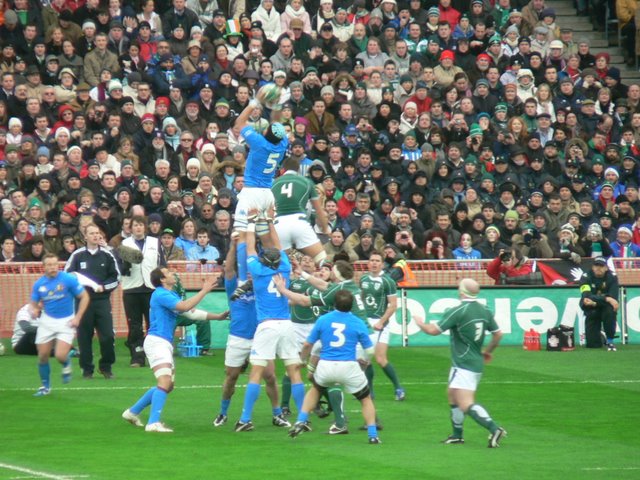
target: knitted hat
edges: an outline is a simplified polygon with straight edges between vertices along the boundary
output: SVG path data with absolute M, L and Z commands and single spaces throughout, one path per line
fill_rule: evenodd
M 477 123 L 473 123 L 470 127 L 469 134 L 471 137 L 478 136 L 483 136 L 483 132 L 481 128 Z
M 519 218 L 519 217 L 518 213 L 514 210 L 508 210 L 504 215 L 504 219 L 507 220 L 507 219 L 518 220 Z

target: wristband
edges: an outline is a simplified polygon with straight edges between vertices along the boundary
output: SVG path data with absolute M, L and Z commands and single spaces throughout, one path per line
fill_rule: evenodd
M 307 364 L 307 369 L 309 373 L 314 373 L 316 368 L 315 366 L 314 366 L 310 363 Z
M 250 222 L 247 226 L 247 231 L 250 232 L 255 233 L 256 227 L 255 223 Z
M 310 274 L 304 271 L 302 271 L 300 276 L 305 280 L 308 280 L 311 276 Z
M 254 98 L 249 102 L 249 106 L 255 109 L 256 108 L 262 108 L 262 105 L 260 101 Z

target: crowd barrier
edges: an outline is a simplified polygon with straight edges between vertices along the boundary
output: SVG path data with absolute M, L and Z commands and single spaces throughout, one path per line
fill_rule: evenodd
M 582 333 L 581 313 L 578 306 L 579 292 L 575 287 L 522 287 L 516 286 L 502 287 L 492 286 L 495 282 L 485 274 L 486 260 L 474 260 L 471 264 L 467 261 L 432 261 L 410 262 L 420 287 L 400 290 L 401 305 L 396 320 L 392 325 L 392 345 L 437 345 L 446 343 L 447 339 L 443 337 L 429 337 L 419 332 L 412 319 L 416 315 L 429 321 L 438 319 L 445 309 L 455 304 L 457 298 L 456 285 L 461 278 L 474 278 L 483 286 L 482 297 L 494 311 L 504 333 L 506 344 L 521 344 L 524 331 L 534 328 L 543 334 L 550 327 L 560 324 L 576 326 L 576 332 Z M 28 301 L 32 285 L 42 274 L 41 263 L 0 264 L 0 337 L 11 336 L 16 311 Z M 622 289 L 619 323 L 622 334 L 631 343 L 640 343 L 640 259 L 615 259 L 614 263 Z M 170 267 L 179 273 L 185 288 L 191 291 L 198 291 L 204 277 L 211 274 L 221 276 L 222 270 L 219 266 L 189 262 L 172 262 Z M 123 336 L 127 330 L 120 287 L 111 295 L 116 335 Z M 224 291 L 214 291 L 207 296 L 203 307 L 212 311 L 222 311 L 228 307 Z M 227 338 L 228 322 L 212 322 L 214 347 L 222 347 Z M 366 271 L 366 262 L 355 263 L 357 277 Z

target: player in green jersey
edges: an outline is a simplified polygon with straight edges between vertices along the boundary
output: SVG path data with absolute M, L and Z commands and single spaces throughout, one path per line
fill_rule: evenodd
M 301 352 L 303 345 L 312 329 L 315 322 L 318 317 L 311 306 L 292 305 L 291 310 L 291 314 L 292 322 L 295 334 L 295 340 Z M 307 295 L 313 288 L 309 282 L 295 272 L 302 273 L 294 268 L 294 277 L 291 278 L 289 289 L 294 292 Z M 289 403 L 291 395 L 291 382 L 286 372 L 282 379 L 282 392 L 281 407 L 284 415 L 290 415 Z M 313 258 L 307 255 L 303 255 L 299 264 L 301 271 L 313 276 L 315 268 Z M 298 263 L 292 258 L 292 265 L 297 267 Z
M 468 415 L 483 427 L 490 431 L 488 447 L 497 448 L 501 439 L 506 435 L 506 431 L 495 423 L 485 408 L 475 402 L 475 392 L 481 378 L 485 363 L 491 361 L 492 353 L 499 344 L 502 334 L 491 311 L 477 300 L 480 289 L 479 284 L 474 280 L 466 278 L 460 281 L 459 290 L 460 305 L 446 311 L 441 321 L 436 324 L 425 324 L 422 319 L 413 317 L 416 325 L 427 334 L 436 336 L 450 329 L 452 365 L 449 377 L 448 398 L 451 408 L 451 419 L 454 431 L 443 443 L 448 444 L 464 444 L 463 429 L 464 415 Z M 493 336 L 483 352 L 482 347 L 486 330 L 490 331 Z
M 300 160 L 289 157 L 284 160 L 282 165 L 284 172 L 274 183 L 272 187 L 276 208 L 276 217 L 274 224 L 284 250 L 288 250 L 293 247 L 311 257 L 318 266 L 326 259 L 326 253 L 307 217 L 307 204 L 310 203 L 315 214 L 317 223 L 323 232 L 329 233 L 326 213 L 323 207 L 321 199 L 312 180 L 298 174 Z
M 317 289 L 310 296 L 293 292 L 287 288 L 283 280 L 274 276 L 274 282 L 279 292 L 288 298 L 291 305 L 317 306 L 334 310 L 335 296 L 341 290 L 346 290 L 353 294 L 353 303 L 351 312 L 362 320 L 368 328 L 369 334 L 374 333 L 367 319 L 367 314 L 360 288 L 354 279 L 354 270 L 352 265 L 346 261 L 340 260 L 333 265 L 331 283 L 302 271 L 301 276 Z M 349 433 L 342 407 L 343 403 L 343 397 L 342 390 L 337 387 L 328 390 L 329 401 L 335 417 L 335 422 L 329 430 L 329 434 L 344 434 Z M 372 377 L 372 366 L 358 349 L 358 359 L 362 366 L 366 365 L 365 372 L 371 388 Z M 313 372 L 313 365 L 312 363 L 308 364 L 309 371 Z
M 360 278 L 360 284 L 369 322 L 375 331 L 371 338 L 375 348 L 375 359 L 394 386 L 396 400 L 405 400 L 405 392 L 400 383 L 394 367 L 388 360 L 388 350 L 390 335 L 390 321 L 395 318 L 397 307 L 397 291 L 396 282 L 387 274 L 383 272 L 384 260 L 381 252 L 373 251 L 370 256 L 368 263 L 368 272 Z

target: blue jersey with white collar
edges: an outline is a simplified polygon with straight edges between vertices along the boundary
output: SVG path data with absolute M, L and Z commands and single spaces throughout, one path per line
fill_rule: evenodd
M 280 319 L 291 319 L 290 310 L 287 298 L 278 292 L 273 281 L 273 276 L 278 273 L 282 275 L 288 288 L 289 283 L 291 267 L 288 256 L 285 251 L 281 251 L 281 261 L 277 270 L 272 269 L 265 266 L 259 261 L 259 257 L 255 255 L 249 256 L 247 262 L 248 270 L 252 276 L 255 295 L 258 323 L 260 323 L 265 320 Z
M 176 320 L 178 313 L 175 309 L 177 304 L 181 302 L 181 298 L 176 292 L 168 290 L 161 286 L 155 289 L 151 296 L 150 305 L 150 327 L 147 334 L 156 336 L 172 342 L 176 325 Z
M 341 312 L 336 310 L 321 316 L 317 321 L 307 339 L 307 342 L 312 344 L 319 340 L 322 344 L 320 355 L 320 360 L 341 361 L 356 361 L 356 347 L 359 342 L 365 350 L 373 346 L 367 327 L 361 319 L 350 312 Z
M 275 145 L 270 142 L 260 133 L 255 130 L 253 126 L 246 126 L 240 131 L 250 148 L 245 167 L 245 178 L 244 183 L 245 187 L 264 188 L 271 188 L 275 171 L 280 164 L 288 148 L 288 138 L 286 137 L 281 140 L 279 144 Z
M 83 292 L 84 288 L 79 282 L 77 276 L 66 272 L 58 272 L 54 278 L 43 276 L 34 283 L 31 295 L 31 300 L 37 303 L 42 301 L 44 313 L 51 318 L 67 318 L 75 314 L 75 298 Z
M 255 296 L 253 292 L 242 295 L 239 299 L 233 301 L 229 300 L 230 312 L 229 334 L 242 338 L 249 339 L 253 339 L 257 326 L 257 318 Z M 230 280 L 225 278 L 224 282 L 226 293 L 229 299 L 237 287 L 237 276 Z

